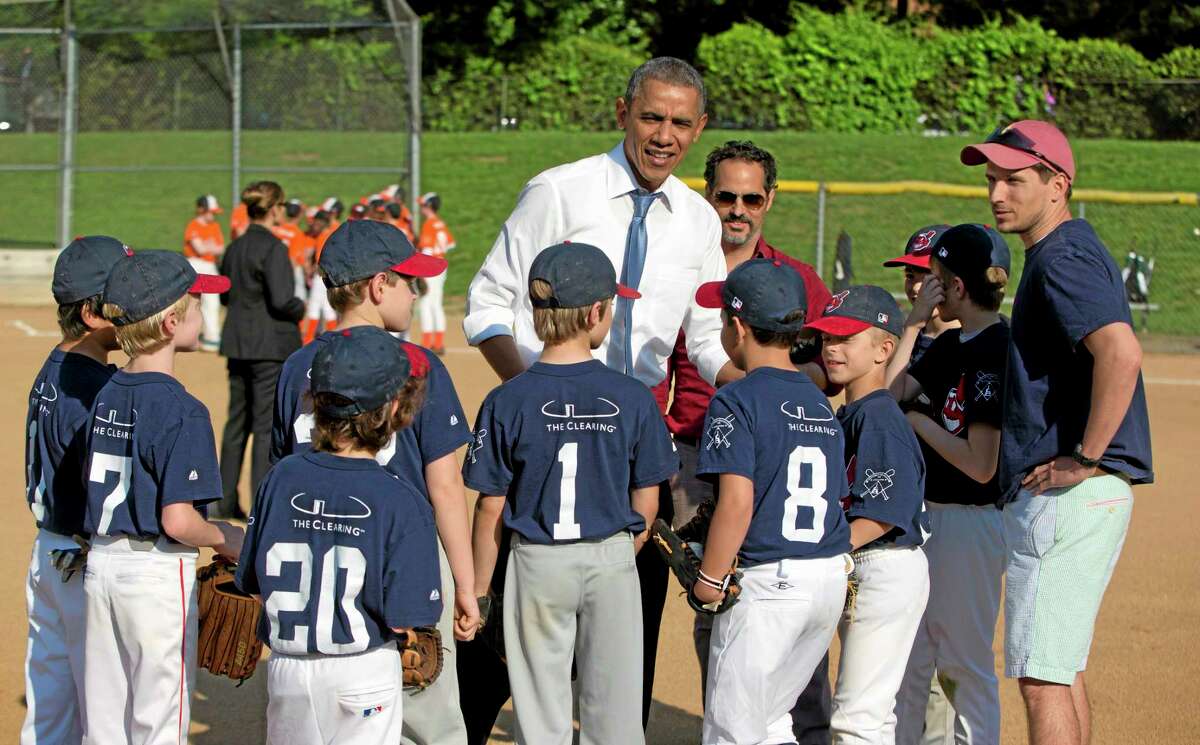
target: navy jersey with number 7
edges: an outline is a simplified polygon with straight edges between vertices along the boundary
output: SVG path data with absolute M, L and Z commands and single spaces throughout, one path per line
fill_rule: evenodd
M 393 637 L 392 629 L 435 624 L 441 614 L 440 575 L 432 510 L 427 500 L 411 484 L 391 473 L 371 459 L 342 457 L 314 451 L 287 457 L 274 466 L 260 486 L 248 524 L 236 580 L 242 591 L 262 596 L 263 608 L 258 635 L 275 652 L 293 655 L 339 655 L 359 653 L 379 646 Z
M 464 464 L 465 484 L 485 495 L 507 495 L 503 516 L 506 525 L 531 543 L 547 544 L 609 537 L 621 531 L 641 532 L 646 526 L 643 517 L 632 509 L 629 490 L 661 483 L 678 471 L 679 460 L 651 392 L 645 385 L 594 360 L 572 364 L 536 364 L 493 391 L 484 402 L 476 420 L 475 437 Z
M 737 474 L 752 480 L 754 487 L 753 517 L 738 556 L 742 564 L 749 566 L 783 559 L 828 557 L 850 552 L 849 529 L 839 502 L 848 490 L 844 465 L 844 433 L 824 395 L 804 373 L 772 368 L 756 368 L 744 378 L 720 389 L 711 401 L 699 450 L 697 474 L 715 482 L 721 474 Z

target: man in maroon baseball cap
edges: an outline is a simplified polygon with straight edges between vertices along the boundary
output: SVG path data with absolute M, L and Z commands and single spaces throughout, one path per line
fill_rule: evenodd
M 1009 555 L 1006 573 L 1006 676 L 1017 679 L 1027 707 L 1031 745 L 1084 745 L 1090 738 L 1090 713 L 1083 677 L 1098 609 L 1123 545 L 1133 506 L 1132 485 L 1153 482 L 1149 421 L 1140 367 L 1142 358 L 1119 268 L 1088 222 L 1072 218 L 1068 204 L 1076 174 L 1073 154 L 1065 136 L 1050 123 L 1025 120 L 995 130 L 984 143 L 965 147 L 959 156 L 964 165 L 986 165 L 989 199 L 998 230 L 1019 235 L 1025 246 L 1025 264 L 1014 302 L 1004 389 L 998 479 Z

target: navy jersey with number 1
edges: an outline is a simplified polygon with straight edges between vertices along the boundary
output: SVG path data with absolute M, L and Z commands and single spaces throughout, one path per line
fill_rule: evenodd
M 464 482 L 484 495 L 507 495 L 503 516 L 506 525 L 530 542 L 544 544 L 605 538 L 625 530 L 636 533 L 646 528 L 643 517 L 632 509 L 629 490 L 661 483 L 677 472 L 679 461 L 652 393 L 641 383 L 594 360 L 572 364 L 547 364 L 539 362 L 493 391 L 483 403 L 476 422 L 475 436 L 464 465 Z
M 850 552 L 849 529 L 839 503 L 847 488 L 843 459 L 844 434 L 824 395 L 804 373 L 773 368 L 756 368 L 745 377 L 718 390 L 709 407 L 699 453 L 697 474 L 715 482 L 720 474 L 737 474 L 752 480 L 754 487 L 754 508 L 751 523 L 738 555 L 742 564 L 749 566 L 786 559 L 830 557 Z
M 120 369 L 97 394 L 91 412 L 86 471 L 87 487 L 86 531 L 97 535 L 153 538 L 164 535 L 161 522 L 162 508 L 171 503 L 191 503 L 204 514 L 206 504 L 221 497 L 221 486 L 212 427 L 207 408 L 170 375 L 154 372 L 130 373 Z
M 263 607 L 258 636 L 275 652 L 293 655 L 340 655 L 360 653 L 383 644 L 393 637 L 392 629 L 435 624 L 441 614 L 440 577 L 432 508 L 414 486 L 367 458 L 351 458 L 315 451 L 287 457 L 274 466 L 261 485 L 248 524 L 236 580 L 242 591 L 262 596 Z

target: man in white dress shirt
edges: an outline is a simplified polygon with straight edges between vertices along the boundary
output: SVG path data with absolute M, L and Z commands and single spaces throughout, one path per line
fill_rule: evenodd
M 505 381 L 523 371 L 538 355 L 541 345 L 534 332 L 526 277 L 534 257 L 543 249 L 566 240 L 592 244 L 607 253 L 623 284 L 637 289 L 642 297 L 634 302 L 621 299 L 614 305 L 614 322 L 608 340 L 593 354 L 611 367 L 628 373 L 650 387 L 661 381 L 681 327 L 686 332 L 688 356 L 708 383 L 723 383 L 740 377 L 722 348 L 720 311 L 701 308 L 693 298 L 703 282 L 723 280 L 726 273 L 719 218 L 703 197 L 672 175 L 707 124 L 705 87 L 699 73 L 686 62 L 664 56 L 647 61 L 633 72 L 624 95 L 616 100 L 616 119 L 625 139 L 609 152 L 546 170 L 528 182 L 469 289 L 464 329 L 468 341 L 479 348 L 495 372 Z M 463 708 L 473 744 L 484 741 L 507 694 L 501 663 L 473 643 L 473 653 L 460 655 Z M 655 550 L 639 552 L 646 652 L 643 720 L 648 714 L 658 636 L 667 580 L 666 570 Z M 659 512 L 671 510 L 669 493 Z M 494 576 L 505 576 L 500 566 Z M 489 690 L 468 690 L 476 685 Z

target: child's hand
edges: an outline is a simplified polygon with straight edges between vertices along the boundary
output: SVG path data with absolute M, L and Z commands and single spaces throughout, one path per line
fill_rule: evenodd
M 457 641 L 469 641 L 473 639 L 480 626 L 480 612 L 477 599 L 469 589 L 455 590 L 455 614 L 454 635 Z
M 907 325 L 917 325 L 924 326 L 932 317 L 937 307 L 945 298 L 945 290 L 943 285 L 936 275 L 931 275 L 922 282 L 921 290 L 913 304 L 913 308 L 907 320 Z
M 220 530 L 223 537 L 223 543 L 213 546 L 216 553 L 235 561 L 239 560 L 245 534 L 243 529 L 230 523 L 217 521 L 212 523 Z
M 698 581 L 693 587 L 692 591 L 695 598 L 705 605 L 707 605 L 720 602 L 724 597 L 725 592 L 717 589 L 707 584 Z

